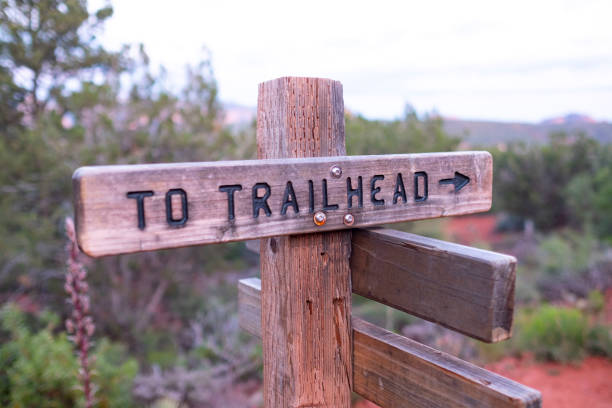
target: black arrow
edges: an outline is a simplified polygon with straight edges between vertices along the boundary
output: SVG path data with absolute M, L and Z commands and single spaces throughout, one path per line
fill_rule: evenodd
M 469 183 L 470 179 L 470 178 L 458 172 L 455 172 L 455 178 L 443 179 L 438 182 L 441 184 L 453 184 L 455 193 L 459 192 L 463 187 Z

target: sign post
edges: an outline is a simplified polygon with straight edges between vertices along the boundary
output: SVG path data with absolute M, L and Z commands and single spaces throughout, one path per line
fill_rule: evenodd
M 487 211 L 492 203 L 492 158 L 488 152 L 429 153 L 346 157 L 342 84 L 328 79 L 284 77 L 260 84 L 257 117 L 258 160 L 224 162 L 85 167 L 77 170 L 73 176 L 77 237 L 81 249 L 92 257 L 204 244 L 260 239 L 261 279 L 244 280 L 239 283 L 239 307 L 241 326 L 263 339 L 264 377 L 264 400 L 266 408 L 350 407 L 352 390 L 384 407 L 540 407 L 541 393 L 351 316 L 351 297 L 353 292 L 483 341 L 496 342 L 510 337 L 514 309 L 515 258 L 391 230 L 354 228 L 406 221 Z
M 262 239 L 260 252 L 262 284 L 262 321 L 264 372 L 264 405 L 271 408 L 294 407 L 335 407 L 350 408 L 351 402 L 352 366 L 350 255 L 350 231 L 336 231 Z M 332 156 L 345 156 L 344 109 L 341 82 L 324 79 L 300 78 L 281 78 L 261 84 L 259 88 L 257 126 L 258 159 Z M 328 208 L 337 204 L 328 200 Z

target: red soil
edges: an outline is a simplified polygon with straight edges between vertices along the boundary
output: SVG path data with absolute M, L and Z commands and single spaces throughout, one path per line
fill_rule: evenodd
M 520 360 L 509 357 L 488 366 L 486 368 L 518 382 L 538 390 L 542 393 L 544 408 L 568 408 L 573 407 L 606 408 L 612 407 L 612 360 L 601 358 L 591 357 L 587 358 L 578 365 L 565 365 L 557 363 L 537 363 L 529 359 Z
M 495 215 L 481 215 L 477 216 L 470 216 L 452 217 L 448 219 L 445 225 L 445 233 L 451 241 L 466 245 L 471 245 L 477 243 L 485 243 L 493 244 L 499 242 L 503 239 L 503 235 L 496 232 L 497 218 Z

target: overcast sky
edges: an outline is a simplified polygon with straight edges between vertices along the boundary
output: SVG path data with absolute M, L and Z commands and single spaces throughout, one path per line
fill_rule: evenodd
M 184 64 L 198 62 L 204 45 L 210 50 L 222 101 L 256 107 L 258 83 L 281 76 L 320 76 L 343 82 L 345 106 L 370 118 L 393 118 L 401 115 L 408 102 L 420 112 L 436 111 L 450 117 L 532 122 L 570 112 L 585 113 L 597 119 L 612 121 L 612 0 L 448 1 L 309 1 L 149 0 L 113 1 L 115 13 L 107 25 L 102 40 L 105 45 L 115 48 L 124 43 L 144 43 L 153 62 L 166 66 L 177 85 L 184 79 Z M 104 0 L 91 1 L 92 8 L 103 4 Z

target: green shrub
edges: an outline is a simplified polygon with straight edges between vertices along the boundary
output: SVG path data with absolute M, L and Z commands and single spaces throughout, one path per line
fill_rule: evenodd
M 587 232 L 577 233 L 570 230 L 566 230 L 560 233 L 551 233 L 541 239 L 539 245 L 540 252 L 539 257 L 543 274 L 551 277 L 568 276 L 575 275 L 587 269 L 596 255 L 598 242 L 594 236 Z
M 594 291 L 589 292 L 587 300 L 588 302 L 588 307 L 591 312 L 595 314 L 600 314 L 603 310 L 605 306 L 605 296 L 601 291 L 597 290 L 592 290 Z
M 519 263 L 516 268 L 515 300 L 519 304 L 523 305 L 536 303 L 540 301 L 541 295 L 538 289 L 537 284 L 538 274 L 531 268 L 526 267 L 520 263 Z
M 532 315 L 525 318 L 518 327 L 519 345 L 522 350 L 534 352 L 537 359 L 565 362 L 575 361 L 584 357 L 586 351 L 587 335 L 589 328 L 587 319 L 578 309 L 562 308 L 544 305 Z
M 513 337 L 503 342 L 490 344 L 475 342 L 482 362 L 498 361 L 502 356 L 519 355 L 525 352 L 533 352 L 536 358 L 543 360 L 565 362 L 574 362 L 588 355 L 604 356 L 612 359 L 612 327 L 601 324 L 594 323 L 594 316 L 585 314 L 574 308 L 566 308 L 543 305 L 536 308 L 522 307 L 517 312 L 513 332 Z
M 72 345 L 64 333 L 54 333 L 58 320 L 57 316 L 48 314 L 42 318 L 48 324 L 34 333 L 29 326 L 28 318 L 17 306 L 9 304 L 0 309 L 0 323 L 2 344 L 0 348 L 0 390 L 0 405 L 9 408 L 33 407 L 46 408 L 79 407 L 85 405 L 78 378 L 79 365 Z M 97 390 L 95 398 L 97 408 L 134 406 L 131 395 L 131 385 L 138 368 L 134 360 L 128 359 L 122 347 L 114 345 L 103 338 L 93 352 L 93 380 Z M 40 320 L 33 325 L 40 326 Z
M 590 329 L 587 335 L 587 345 L 586 343 L 587 351 L 592 355 L 598 355 L 607 357 L 612 358 L 612 339 L 611 328 L 603 325 L 596 325 Z
M 97 388 L 95 399 L 97 408 L 124 407 L 131 407 L 135 405 L 132 399 L 132 382 L 138 371 L 138 365 L 135 359 L 129 358 L 126 348 L 122 345 L 108 341 L 107 339 L 102 339 L 98 343 L 94 351 L 94 357 L 92 381 Z
M 22 331 L 16 335 L 14 339 L 4 344 L 1 348 L 2 361 L 0 371 L 6 373 L 6 381 L 3 394 L 0 398 L 3 406 L 12 407 L 39 407 L 58 408 L 70 406 L 78 406 L 81 402 L 81 393 L 78 389 L 78 382 L 77 378 L 78 366 L 71 344 L 64 335 L 54 336 L 47 328 L 35 334 Z

